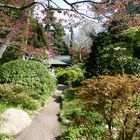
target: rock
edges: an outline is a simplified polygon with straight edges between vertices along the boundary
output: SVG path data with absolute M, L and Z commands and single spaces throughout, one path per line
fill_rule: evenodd
M 32 120 L 31 119 L 27 113 L 21 110 L 12 108 L 11 109 L 7 109 L 4 113 L 2 113 L 0 117 L 3 119 L 0 119 L 0 133 L 5 133 L 13 135 L 15 135 L 20 132 L 31 123 Z

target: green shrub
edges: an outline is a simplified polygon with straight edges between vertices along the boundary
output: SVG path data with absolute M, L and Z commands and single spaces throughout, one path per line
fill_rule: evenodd
M 7 134 L 1 133 L 0 136 L 0 140 L 14 140 L 11 136 Z
M 1 102 L 0 105 L 0 113 L 4 111 L 7 107 L 7 105 Z
M 22 48 L 18 46 L 11 46 L 7 48 L 3 55 L 1 59 L 1 64 L 8 62 L 12 60 L 13 60 L 17 59 L 21 56 L 16 54 L 16 53 L 22 51 Z
M 56 69 L 56 71 L 55 72 L 58 79 L 58 82 L 62 84 L 71 85 L 79 85 L 80 83 L 84 78 L 84 72 L 79 68 L 69 67 L 65 69 L 61 68 Z
M 19 84 L 24 86 L 28 88 L 29 89 L 33 90 L 37 93 L 35 97 L 35 98 L 39 99 L 47 96 L 55 90 L 56 86 L 56 80 L 55 78 L 48 70 L 44 65 L 38 62 L 32 61 L 18 60 L 14 60 L 16 61 L 11 61 L 2 65 L 0 69 L 0 82 L 1 84 L 8 83 Z
M 134 59 L 129 59 L 125 65 L 124 66 L 125 73 L 130 74 L 140 74 L 140 60 L 136 58 L 132 58 Z
M 38 101 L 32 98 L 33 95 L 34 97 L 34 93 L 26 88 L 26 87 L 20 85 L 4 84 L 2 85 L 0 85 L 0 97 L 2 105 L 1 106 L 2 109 L 1 110 L 6 107 L 5 106 L 4 104 L 5 104 L 17 107 L 18 106 L 22 108 L 29 109 L 37 109 L 40 105 Z
M 64 132 L 62 133 L 61 140 L 74 140 L 80 138 L 78 139 L 85 138 L 83 139 L 98 140 L 102 140 L 103 138 L 103 136 L 102 135 L 105 130 L 105 128 L 104 124 L 102 120 L 103 120 L 102 116 L 99 113 L 95 112 L 87 112 L 79 111 L 81 112 L 74 111 L 76 112 L 71 112 L 71 114 L 67 114 L 67 118 L 69 119 L 69 123 L 67 123 L 67 126 Z
M 102 134 L 105 130 L 105 126 L 104 125 L 102 116 L 97 112 L 91 112 L 85 111 L 84 107 L 84 103 L 78 98 L 77 98 L 76 94 L 75 94 L 78 89 L 77 88 L 73 89 L 74 88 L 69 88 L 69 89 L 63 92 L 61 96 L 62 100 L 62 110 L 60 116 L 62 125 L 64 126 L 64 130 L 62 134 L 60 139 L 63 140 L 75 140 L 79 138 L 80 139 L 100 140 L 102 140 L 103 139 Z

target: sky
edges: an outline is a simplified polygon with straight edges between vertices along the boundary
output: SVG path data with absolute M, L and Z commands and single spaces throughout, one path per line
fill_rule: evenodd
M 65 16 L 61 13 L 55 12 L 55 17 L 58 19 L 62 19 L 63 21 L 66 20 L 66 21 L 69 20 L 69 24 L 71 22 L 76 22 L 74 23 L 78 22 L 79 19 L 77 18 L 69 17 L 65 15 Z M 64 8 L 69 8 L 71 7 L 64 2 L 62 1 L 64 0 L 51 0 L 59 6 L 59 7 Z M 82 13 L 83 13 L 87 15 L 93 14 L 91 15 L 95 14 L 92 12 L 92 13 L 87 11 L 87 5 L 85 4 L 81 4 L 80 7 L 80 9 L 83 9 L 79 11 Z M 38 5 L 35 9 L 35 12 L 38 13 L 39 13 L 40 17 L 44 17 L 42 16 L 44 15 L 39 12 L 42 8 L 39 6 Z M 79 0 L 68 0 L 68 2 L 72 2 L 77 1 Z M 100 23 L 94 20 L 93 19 L 94 24 L 95 22 L 99 24 L 95 24 L 98 25 L 100 26 Z M 74 32 L 78 32 L 78 28 L 76 28 L 75 27 Z M 63 25 L 66 25 L 67 23 L 68 22 L 63 22 Z M 45 0 L 37 0 L 40 1 L 45 2 Z M 69 31 L 70 30 L 66 30 L 67 34 Z M 90 20 L 92 19 L 88 19 L 88 18 L 85 20 Z M 99 1 L 101 0 L 97 0 L 95 1 Z
M 53 0 L 57 5 L 63 8 L 69 8 L 69 6 L 64 2 L 62 1 L 64 0 Z M 73 2 L 75 0 L 69 0 L 69 2 Z

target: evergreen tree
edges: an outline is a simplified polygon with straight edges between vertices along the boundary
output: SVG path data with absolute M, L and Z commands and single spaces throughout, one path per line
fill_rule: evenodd
M 87 71 L 86 76 L 88 77 L 92 77 L 93 75 L 96 76 L 100 74 L 100 70 L 99 61 L 100 53 L 103 49 L 106 46 L 112 43 L 112 39 L 110 35 L 111 34 L 109 34 L 105 32 L 102 32 L 96 35 L 92 35 L 93 45 L 91 47 L 91 54 L 90 52 L 89 57 L 86 63 L 86 73 Z
M 37 48 L 49 49 L 48 48 L 48 39 L 46 35 L 45 34 L 46 30 L 45 32 L 45 29 L 42 24 L 37 22 L 36 20 L 32 19 L 31 19 L 30 23 L 31 23 L 33 30 L 34 34 L 35 35 L 31 37 L 33 38 L 28 39 L 28 43 L 32 45 Z
M 53 23 L 49 25 L 46 25 L 46 31 L 48 31 L 52 32 L 53 40 L 53 48 L 56 52 L 57 54 L 64 55 L 68 54 L 68 48 L 65 42 L 63 37 L 64 37 L 65 34 L 64 29 L 61 24 L 57 23 Z

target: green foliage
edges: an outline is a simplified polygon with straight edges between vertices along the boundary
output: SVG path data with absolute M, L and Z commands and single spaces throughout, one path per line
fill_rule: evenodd
M 53 40 L 53 49 L 59 54 L 63 55 L 68 54 L 68 47 L 65 42 L 63 36 L 64 38 L 65 32 L 64 31 L 64 27 L 60 26 L 62 25 L 58 23 L 53 23 L 49 25 L 46 25 L 46 30 L 50 32 L 52 32 Z
M 132 74 L 137 75 L 138 74 L 139 76 L 140 72 L 140 59 L 134 58 L 130 59 L 128 59 L 126 64 L 124 65 L 124 69 L 126 74 Z
M 34 99 L 33 100 L 34 93 L 26 88 L 26 87 L 20 85 L 4 84 L 2 85 L 0 85 L 0 91 L 1 105 L 0 103 L 1 111 L 3 111 L 5 107 L 6 109 L 6 105 L 10 106 L 19 107 L 24 108 L 22 109 L 27 109 L 32 110 L 37 109 L 40 105 L 38 101 Z
M 28 43 L 33 45 L 34 47 L 39 48 L 48 49 L 48 39 L 46 35 L 45 34 L 45 30 L 42 24 L 38 23 L 36 20 L 32 19 L 30 19 L 30 22 L 32 26 L 33 30 L 33 31 L 35 34 L 35 35 L 31 37 L 33 38 L 28 39 Z
M 0 103 L 0 113 L 4 111 L 7 107 L 7 105 L 3 103 Z
M 132 53 L 134 57 L 139 58 L 140 58 L 140 54 L 139 56 L 140 52 L 140 27 L 132 27 L 134 28 L 130 28 L 122 32 L 121 35 L 123 37 L 125 37 L 125 41 L 128 45 L 133 51 Z
M 91 36 L 91 38 L 93 41 L 93 45 L 91 47 L 91 53 L 89 55 L 89 59 L 88 57 L 85 67 L 86 65 L 86 76 L 88 77 L 92 77 L 93 75 L 97 75 L 95 76 L 99 75 L 99 62 L 98 58 L 100 57 L 100 53 L 103 49 L 106 46 L 110 45 L 112 43 L 112 39 L 110 34 L 103 32 L 100 33 L 95 36 L 96 35 Z
M 1 133 L 0 136 L 0 140 L 14 140 L 12 137 L 7 134 Z
M 48 70 L 44 65 L 38 62 L 33 61 L 15 60 L 16 61 L 11 61 L 2 65 L 0 68 L 0 83 L 2 84 L 6 83 L 19 84 L 24 86 L 36 92 L 36 94 L 35 98 L 39 99 L 47 96 L 49 95 L 55 90 L 56 86 L 56 80 L 55 78 Z
M 11 46 L 9 47 L 8 47 L 4 53 L 2 59 L 1 57 L 1 62 L 2 64 L 6 62 L 8 62 L 12 60 L 14 60 L 18 58 L 18 55 L 16 53 L 22 50 L 21 49 L 19 46 Z
M 114 37 L 114 36 L 107 33 L 102 32 L 104 33 L 97 34 L 97 36 L 93 36 L 93 45 L 91 48 L 91 53 L 90 53 L 88 61 L 86 63 L 86 72 L 87 77 L 90 77 L 95 76 L 108 74 L 112 75 L 119 74 L 125 74 L 123 73 L 130 74 L 139 74 L 139 60 L 134 57 L 140 58 L 139 57 L 139 47 L 139 35 L 140 31 L 139 27 L 134 27 L 136 28 L 131 28 L 129 29 L 124 31 L 117 36 L 119 37 Z
M 62 140 L 73 140 L 79 138 L 83 138 L 93 140 L 102 140 L 103 138 L 102 134 L 104 131 L 104 127 L 101 115 L 99 113 L 95 112 L 90 112 L 78 111 L 74 110 L 70 112 L 68 113 L 70 114 L 65 114 L 69 120 L 69 123 L 65 124 L 66 126 L 67 124 L 67 128 L 64 132 L 61 137 Z
M 79 68 L 71 67 L 69 67 L 64 69 L 62 68 L 55 69 L 57 70 L 55 71 L 58 81 L 58 83 L 69 85 L 79 85 L 80 83 L 84 78 L 84 72 Z
M 125 74 L 123 73 L 132 74 L 138 74 L 140 73 L 139 68 L 139 61 L 133 58 L 131 53 L 129 49 L 127 49 L 127 43 L 123 42 L 117 42 L 119 43 L 112 44 L 108 46 L 105 47 L 100 53 L 100 57 L 98 58 L 99 64 L 98 70 L 100 75 L 108 74 L 112 75 L 119 74 Z
M 102 134 L 104 131 L 104 125 L 102 121 L 103 120 L 100 114 L 96 112 L 89 112 L 85 111 L 83 107 L 84 107 L 83 102 L 77 98 L 76 99 L 75 91 L 76 93 L 77 89 L 71 89 L 71 88 L 67 90 L 61 95 L 62 99 L 62 109 L 60 117 L 61 117 L 61 121 L 64 127 L 64 131 L 60 139 L 63 140 L 72 140 L 84 138 L 85 139 L 98 140 L 102 140 Z

